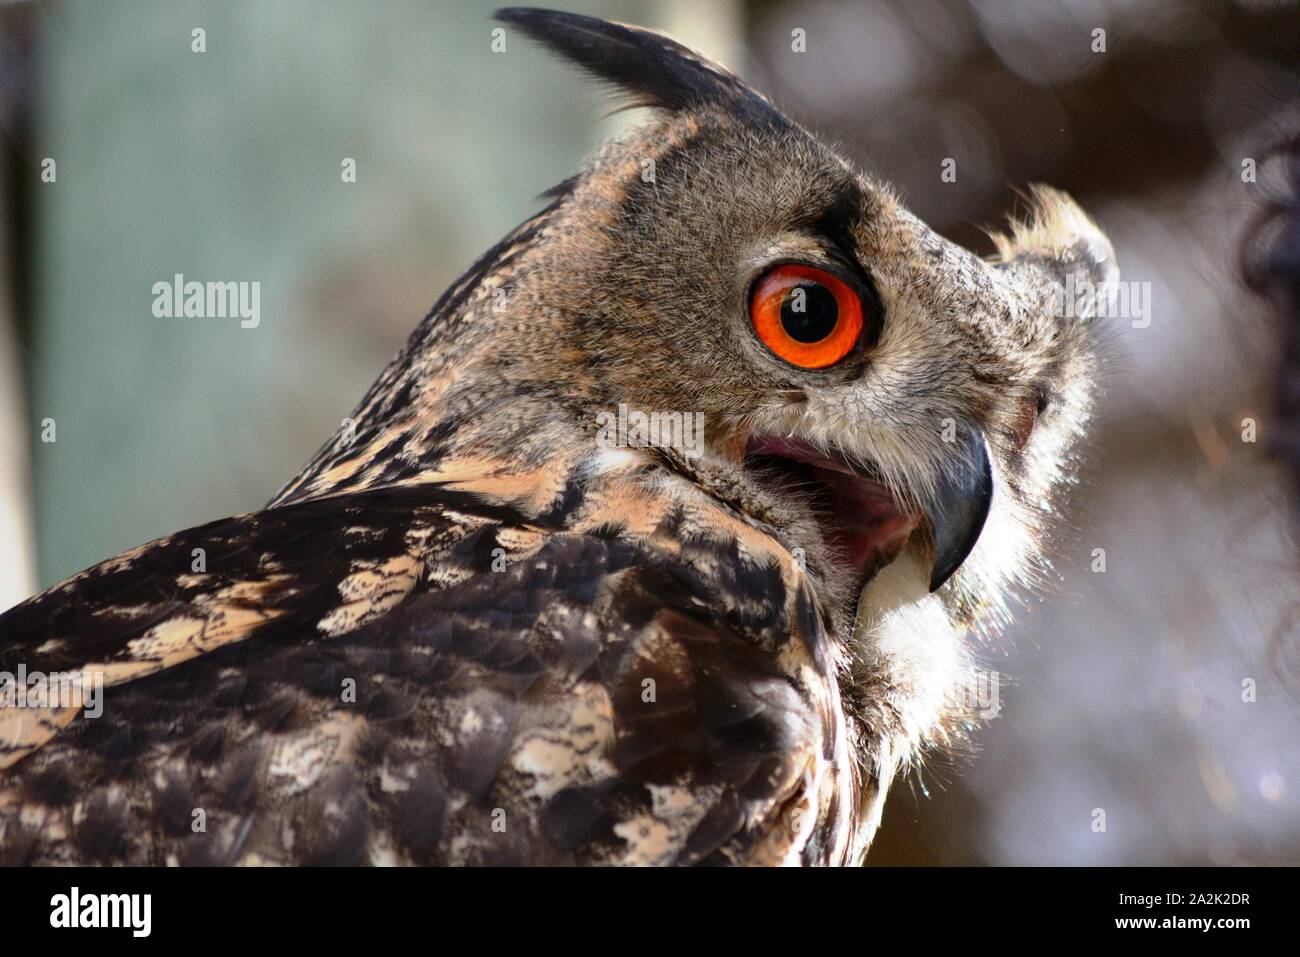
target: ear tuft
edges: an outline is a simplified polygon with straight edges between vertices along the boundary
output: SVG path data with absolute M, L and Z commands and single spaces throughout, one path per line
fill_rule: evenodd
M 719 105 L 756 120 L 786 122 L 770 102 L 716 62 L 654 31 L 576 14 L 533 8 L 505 8 L 494 12 L 495 19 L 515 27 L 566 59 L 573 61 L 594 76 L 619 88 L 632 98 L 628 105 L 679 111 L 703 105 Z
M 997 250 L 997 261 L 1004 264 L 1023 258 L 1030 258 L 1049 265 L 1061 280 L 1070 272 L 1083 270 L 1083 277 L 1096 285 L 1115 284 L 1119 277 L 1113 246 L 1100 229 L 1066 193 L 1041 185 L 1032 185 L 1026 197 L 1030 211 L 1024 218 L 1011 220 L 1009 234 L 989 232 Z

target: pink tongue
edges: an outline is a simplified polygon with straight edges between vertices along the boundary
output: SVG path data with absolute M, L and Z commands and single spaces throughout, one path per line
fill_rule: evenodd
M 825 456 L 803 440 L 772 436 L 759 436 L 750 440 L 747 452 L 756 455 L 774 455 L 812 465 L 818 479 L 834 496 L 833 512 L 822 519 L 823 530 L 830 542 L 840 551 L 843 560 L 860 573 L 882 566 L 895 558 L 919 522 L 919 516 L 900 512 L 892 498 L 882 486 L 859 476 L 844 462 Z
M 893 560 L 906 542 L 918 522 L 915 516 L 900 512 L 883 488 L 845 473 L 818 467 L 818 477 L 835 495 L 837 508 L 834 521 L 826 524 L 825 529 L 828 536 L 837 547 L 843 550 L 845 559 L 856 569 L 861 570 Z

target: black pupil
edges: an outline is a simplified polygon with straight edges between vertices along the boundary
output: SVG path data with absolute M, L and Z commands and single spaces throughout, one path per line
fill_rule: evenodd
M 833 293 L 823 285 L 811 282 L 801 282 L 787 292 L 781 306 L 781 322 L 788 335 L 796 341 L 803 343 L 816 343 L 828 337 L 837 325 L 838 307 Z

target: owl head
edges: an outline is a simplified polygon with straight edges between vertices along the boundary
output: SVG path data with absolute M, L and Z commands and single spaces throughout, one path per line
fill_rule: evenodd
M 512 7 L 495 16 L 614 86 L 649 119 L 601 146 L 580 173 L 549 192 L 550 205 L 491 251 L 449 290 L 357 413 L 361 426 L 396 450 L 383 468 L 417 470 L 433 456 L 507 454 L 523 464 L 543 464 L 568 454 L 589 476 L 642 461 L 731 505 L 777 537 L 803 564 L 844 643 L 851 693 L 871 720 L 904 725 L 910 747 L 940 732 L 954 686 L 967 678 L 972 664 L 959 635 L 972 623 L 992 631 L 1006 618 L 1007 594 L 1044 577 L 1043 542 L 1075 473 L 1072 451 L 1088 423 L 1094 381 L 1096 293 L 1117 278 L 1111 245 L 1071 199 L 1049 188 L 1032 189 L 1029 215 L 995 240 L 996 254 L 984 259 L 937 234 L 909 212 L 885 182 L 858 169 L 723 67 L 653 31 L 572 14 Z M 679 414 L 703 426 L 697 442 L 632 441 L 629 448 L 603 448 L 593 437 L 618 409 L 640 421 Z M 327 474 L 334 459 L 325 455 L 316 474 Z

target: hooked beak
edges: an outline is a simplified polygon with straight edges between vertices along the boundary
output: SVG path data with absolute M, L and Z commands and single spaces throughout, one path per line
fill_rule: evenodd
M 934 544 L 934 562 L 930 583 L 932 593 L 944 585 L 970 554 L 979 538 L 990 508 L 993 490 L 992 466 L 983 432 L 971 427 L 966 430 L 965 446 L 954 467 L 945 474 L 930 505 L 926 510 L 932 528 Z

